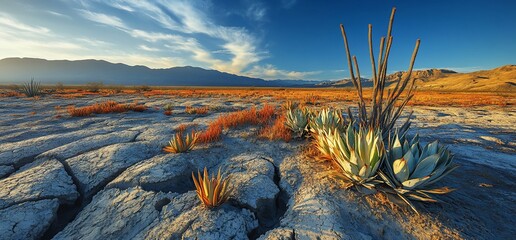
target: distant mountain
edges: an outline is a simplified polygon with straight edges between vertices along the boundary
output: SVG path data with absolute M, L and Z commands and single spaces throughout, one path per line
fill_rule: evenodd
M 161 69 L 153 69 L 143 66 L 131 66 L 120 63 L 116 64 L 101 60 L 80 60 L 76 61 L 60 60 L 50 60 L 30 58 L 7 58 L 0 60 L 0 83 L 17 83 L 26 82 L 32 77 L 44 84 L 62 82 L 68 84 L 84 84 L 90 82 L 101 82 L 105 84 L 128 85 L 171 86 L 220 86 L 275 87 L 353 87 L 352 82 L 348 79 L 333 81 L 276 80 L 269 81 L 257 78 L 253 78 L 190 66 Z M 445 69 L 433 69 L 413 71 L 411 77 L 416 80 L 417 89 L 448 91 L 516 91 L 516 65 L 507 65 L 498 68 L 468 73 L 459 73 Z M 406 72 L 397 72 L 387 76 L 388 83 L 406 76 Z M 361 78 L 363 87 L 372 87 L 373 83 L 370 79 Z
M 61 82 L 69 84 L 82 84 L 90 82 L 102 82 L 106 84 L 128 85 L 181 86 L 255 86 L 263 87 L 286 86 L 300 86 L 313 85 L 315 82 L 305 81 L 280 80 L 274 81 L 268 81 L 261 79 L 235 75 L 219 71 L 187 66 L 185 67 L 176 67 L 164 69 L 153 69 L 143 66 L 131 66 L 120 63 L 116 64 L 101 60 L 79 60 L 75 61 L 61 60 L 50 60 L 31 58 L 8 58 L 0 60 L 0 82 L 9 83 L 13 83 L 26 82 L 32 77 L 43 83 L 52 83 Z
M 330 81 L 326 81 L 315 84 L 316 87 L 353 87 L 353 81 L 352 83 L 351 79 L 341 79 L 343 80 Z M 362 87 L 371 87 L 374 85 L 373 84 L 372 80 L 365 78 L 361 78 L 361 81 Z
M 445 69 L 428 69 L 426 70 L 421 70 L 413 71 L 411 75 L 411 79 L 416 79 L 416 81 L 428 82 L 436 79 L 445 77 L 451 75 L 458 73 L 456 72 L 451 70 Z M 400 71 L 395 73 L 394 73 L 387 76 L 387 82 L 390 82 L 395 81 L 400 78 L 406 78 L 408 72 L 404 71 Z
M 415 71 L 411 74 L 411 79 L 415 78 L 418 89 L 427 90 L 461 91 L 516 91 L 516 65 L 507 65 L 498 68 L 467 73 L 458 73 L 450 70 L 442 69 L 434 69 Z M 387 76 L 391 82 L 400 77 L 406 76 L 406 72 L 398 72 Z

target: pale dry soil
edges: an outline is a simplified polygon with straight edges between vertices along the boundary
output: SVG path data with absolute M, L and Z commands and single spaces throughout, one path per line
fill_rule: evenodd
M 303 152 L 309 141 L 300 139 L 289 142 L 261 140 L 256 137 L 258 128 L 250 126 L 224 132 L 221 142 L 196 147 L 192 152 L 184 154 L 166 154 L 161 150 L 181 123 L 195 123 L 200 131 L 222 113 L 262 105 L 265 101 L 276 105 L 271 99 L 205 98 L 194 99 L 159 96 L 148 98 L 137 96 L 92 97 L 73 99 L 58 99 L 47 96 L 36 100 L 21 98 L 0 98 L 0 239 L 261 239 L 510 239 L 516 236 L 515 178 L 516 160 L 516 108 L 510 107 L 449 108 L 445 107 L 409 107 L 414 113 L 410 134 L 419 133 L 424 142 L 438 140 L 448 145 L 460 167 L 436 185 L 454 188 L 455 192 L 439 197 L 440 203 L 415 203 L 422 215 L 417 215 L 406 207 L 393 204 L 382 194 L 364 195 L 354 190 L 342 189 L 337 181 L 328 177 L 329 164 L 312 159 Z M 209 210 L 202 207 L 195 194 L 191 173 L 205 167 L 212 172 L 222 167 L 231 178 L 233 189 L 231 200 L 218 209 Z M 146 111 L 72 118 L 64 110 L 68 104 L 83 106 L 106 100 L 131 103 L 136 100 L 148 106 Z M 183 112 L 187 105 L 211 107 L 208 115 L 190 115 Z M 174 105 L 173 116 L 166 116 L 154 107 L 163 107 L 167 102 Z M 332 103 L 336 106 L 348 107 L 341 103 Z

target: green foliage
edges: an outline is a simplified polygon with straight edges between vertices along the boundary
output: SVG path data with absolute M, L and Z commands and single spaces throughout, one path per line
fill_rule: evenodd
M 331 158 L 339 168 L 342 174 L 341 179 L 345 181 L 346 187 L 357 185 L 372 189 L 378 181 L 375 180 L 379 168 L 382 162 L 385 151 L 384 144 L 379 130 L 363 128 L 355 129 L 352 124 L 349 124 L 347 130 L 342 133 L 336 128 L 331 131 L 325 131 L 324 135 L 328 145 Z
M 19 90 L 28 97 L 33 97 L 42 95 L 42 90 L 41 86 L 39 82 L 34 82 L 34 81 L 33 77 L 30 82 L 26 83 L 23 84 L 21 89 Z
M 309 112 L 306 108 L 304 109 L 294 108 L 296 109 L 291 109 L 287 111 L 285 124 L 288 128 L 292 130 L 295 135 L 295 137 L 302 137 L 309 130 L 307 129 L 308 125 L 310 116 Z
M 452 163 L 453 155 L 443 146 L 436 141 L 423 146 L 419 143 L 419 137 L 417 134 L 411 141 L 401 138 L 396 134 L 390 142 L 386 162 L 384 167 L 386 174 L 382 172 L 381 177 L 392 190 L 402 198 L 407 197 L 414 200 L 435 202 L 431 194 L 444 194 L 452 191 L 447 188 L 429 189 L 429 185 L 435 183 L 459 166 Z

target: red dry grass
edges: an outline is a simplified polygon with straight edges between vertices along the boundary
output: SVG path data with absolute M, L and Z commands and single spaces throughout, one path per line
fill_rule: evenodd
M 221 137 L 222 131 L 222 126 L 218 124 L 216 123 L 218 122 L 212 122 L 205 131 L 202 132 L 199 137 L 198 141 L 201 143 L 207 143 L 219 141 Z
M 207 129 L 200 134 L 199 141 L 205 143 L 219 141 L 223 129 L 227 129 L 236 128 L 247 124 L 258 125 L 265 125 L 270 122 L 270 121 L 275 114 L 275 108 L 269 105 L 265 104 L 262 109 L 258 111 L 255 107 L 230 113 L 224 114 L 219 117 L 209 124 Z
M 288 129 L 285 125 L 286 117 L 283 113 L 282 115 L 278 116 L 273 123 L 274 124 L 267 125 L 266 127 L 262 128 L 259 134 L 259 138 L 262 138 L 270 140 L 284 140 L 285 142 L 289 142 L 292 138 L 290 129 Z
M 164 114 L 168 116 L 172 115 L 172 111 L 171 110 L 167 110 L 163 112 L 165 113 Z
M 257 120 L 259 124 L 267 124 L 272 118 L 275 114 L 276 112 L 276 108 L 270 105 L 266 104 L 264 104 L 264 105 L 260 111 L 258 111 L 257 116 L 258 114 L 258 118 Z
M 144 111 L 148 108 L 143 105 L 138 105 L 137 103 L 131 104 L 121 104 L 114 101 L 107 101 L 105 102 L 97 103 L 92 105 L 79 108 L 75 108 L 75 106 L 71 106 L 67 109 L 69 114 L 73 117 L 78 117 L 89 116 L 92 114 L 97 114 L 118 113 L 130 111 L 140 112 Z

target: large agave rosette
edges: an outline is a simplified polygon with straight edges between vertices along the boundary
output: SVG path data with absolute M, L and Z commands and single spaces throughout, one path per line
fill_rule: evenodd
M 347 130 L 342 133 L 337 129 L 326 132 L 325 136 L 330 152 L 331 158 L 341 170 L 342 176 L 348 187 L 355 185 L 362 186 L 371 189 L 375 186 L 377 173 L 383 159 L 385 151 L 380 130 L 376 130 L 360 127 L 356 131 L 352 124 L 349 124 Z
M 444 194 L 453 191 L 446 187 L 433 189 L 429 189 L 430 185 L 434 183 L 458 167 L 458 166 L 452 163 L 453 155 L 442 145 L 435 141 L 424 146 L 420 144 L 418 134 L 410 142 L 404 138 L 400 139 L 396 133 L 389 146 L 385 167 L 386 174 L 381 173 L 380 175 L 389 186 L 399 195 L 421 201 L 429 201 L 433 202 L 437 201 L 430 194 Z

